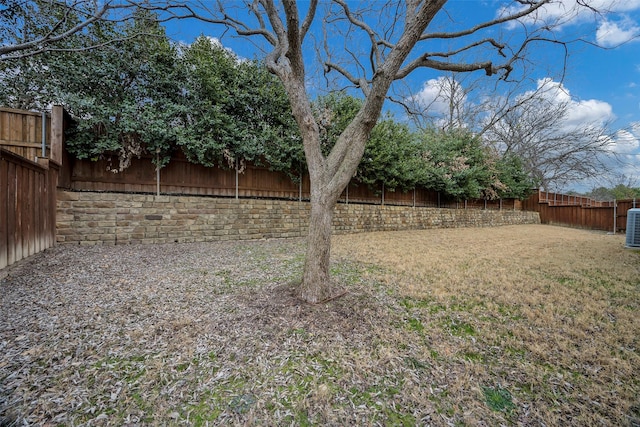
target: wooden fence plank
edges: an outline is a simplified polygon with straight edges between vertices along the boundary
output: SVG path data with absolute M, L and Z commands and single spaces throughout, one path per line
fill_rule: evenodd
M 7 169 L 8 174 L 7 187 L 7 226 L 9 241 L 7 256 L 7 263 L 10 265 L 16 261 L 17 243 L 17 227 L 16 225 L 17 221 L 16 216 L 17 212 L 16 187 L 17 180 L 16 171 L 16 164 L 13 162 L 9 162 Z
M 55 207 L 55 197 L 46 199 L 43 192 L 45 179 L 49 173 L 57 173 L 57 171 L 28 160 L 10 151 L 0 148 L 0 233 L 0 268 L 8 265 L 34 254 L 51 245 L 44 246 L 42 242 L 54 243 L 55 239 L 55 215 L 53 222 L 49 221 L 44 225 L 45 214 L 52 211 L 48 205 L 52 203 Z M 53 239 L 50 237 L 53 226 Z
M 555 224 L 614 232 L 624 232 L 626 228 L 626 213 L 633 205 L 633 200 L 622 200 L 613 202 L 592 200 L 585 197 L 544 192 L 535 192 L 529 199 L 523 201 L 523 209 L 539 211 L 542 224 Z
M 63 152 L 65 123 L 65 112 L 62 106 L 57 105 L 52 107 L 51 118 L 49 126 L 50 132 L 46 135 L 49 135 L 50 153 L 49 158 L 53 161 L 60 165 L 63 161 Z
M 25 147 L 32 148 L 41 148 L 41 143 L 27 142 L 15 140 L 12 140 L 0 138 L 0 145 L 5 146 Z
M 8 196 L 8 191 L 4 190 L 8 188 L 8 174 L 9 164 L 8 160 L 4 158 L 2 150 L 0 150 L 0 269 L 1 269 L 8 265 L 9 236 L 8 235 L 9 231 L 8 226 L 8 207 L 9 203 Z
M 61 148 L 64 135 L 60 130 L 55 136 L 51 128 L 50 118 L 42 113 L 0 108 L 0 268 L 4 267 L 49 247 L 55 243 L 56 190 L 59 166 L 63 159 L 51 161 L 46 157 L 41 157 L 43 137 L 45 145 L 45 155 L 51 154 L 51 149 L 47 149 L 55 139 Z M 45 124 L 43 134 L 43 119 Z M 66 123 L 62 123 L 62 130 Z
M 132 159 L 131 165 L 123 171 L 113 172 L 117 167 L 116 159 L 106 157 L 95 162 L 81 159 L 75 159 L 65 162 L 70 170 L 64 170 L 64 187 L 76 191 L 139 192 L 155 194 L 157 190 L 156 174 L 152 156 L 147 155 Z M 160 192 L 164 194 L 188 194 L 224 197 L 236 197 L 236 175 L 235 170 L 207 167 L 190 163 L 183 155 L 177 154 L 160 173 Z M 239 197 L 260 197 L 309 200 L 310 194 L 309 176 L 305 174 L 302 178 L 302 183 L 297 183 L 283 173 L 271 171 L 266 167 L 252 164 L 247 164 L 239 175 L 237 193 Z M 390 205 L 433 207 L 488 209 L 499 210 L 521 208 L 520 204 L 513 200 L 478 201 L 459 202 L 448 200 L 431 190 L 419 188 L 408 192 L 384 190 L 384 203 Z M 383 203 L 382 187 L 376 191 L 363 184 L 350 183 L 340 197 L 339 203 L 358 203 L 379 204 Z M 72 157 L 66 153 L 63 157 Z
M 28 173 L 28 196 L 25 202 L 25 213 L 27 217 L 26 220 L 27 226 L 25 234 L 27 238 L 27 249 L 26 256 L 30 256 L 36 253 L 35 248 L 36 233 L 35 232 L 35 225 L 38 218 L 38 213 L 35 208 L 35 199 L 39 197 L 39 195 L 36 191 L 37 176 L 35 171 L 29 168 Z

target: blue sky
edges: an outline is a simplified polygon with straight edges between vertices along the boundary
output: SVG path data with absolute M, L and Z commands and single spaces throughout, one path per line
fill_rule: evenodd
M 601 185 L 614 186 L 623 174 L 633 186 L 640 186 L 640 0 L 587 0 L 588 4 L 606 13 L 596 14 L 585 9 L 560 25 L 554 33 L 562 40 L 584 40 L 569 44 L 568 53 L 565 59 L 564 50 L 558 46 L 548 45 L 534 51 L 527 67 L 527 80 L 516 89 L 524 92 L 534 89 L 542 81 L 551 82 L 561 89 L 565 100 L 569 101 L 570 115 L 573 121 L 588 123 L 609 123 L 613 132 L 609 149 L 620 161 L 606 160 L 607 166 L 599 179 L 573 183 L 560 190 L 586 191 Z M 245 58 L 261 58 L 263 54 L 251 43 L 243 39 L 231 37 L 232 31 L 223 36 L 223 28 L 195 21 L 175 21 L 167 24 L 168 35 L 176 40 L 188 43 L 201 34 L 222 40 L 223 45 Z M 497 16 L 501 9 L 515 2 L 492 0 L 450 0 L 446 6 L 447 14 L 441 14 L 433 24 L 437 27 L 449 29 L 450 25 L 470 24 L 484 21 Z M 415 96 L 428 96 L 432 85 L 444 73 L 425 69 L 414 72 L 406 80 L 403 89 Z M 576 0 L 561 0 L 539 12 L 538 19 L 554 20 L 564 16 L 575 6 Z M 518 27 L 506 25 L 499 30 L 500 35 L 509 38 L 518 36 Z M 321 38 L 321 27 L 311 29 L 317 38 Z

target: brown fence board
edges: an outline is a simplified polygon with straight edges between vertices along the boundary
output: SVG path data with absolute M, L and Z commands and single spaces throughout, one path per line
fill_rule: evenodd
M 522 203 L 524 210 L 539 211 L 542 224 L 563 225 L 591 229 L 615 232 L 624 232 L 626 228 L 626 212 L 635 205 L 634 200 L 606 201 L 597 201 L 586 197 L 538 191 Z
M 51 199 L 50 192 L 44 184 L 47 180 L 47 174 L 56 174 L 56 171 L 30 161 L 7 150 L 0 149 L 0 269 L 49 247 L 55 240 L 55 217 L 51 220 L 51 212 L 55 212 L 55 196 Z M 54 209 L 50 208 L 53 202 Z
M 10 264 L 14 263 L 17 259 L 16 253 L 19 251 L 21 254 L 21 239 L 17 239 L 18 235 L 17 219 L 18 211 L 17 207 L 18 201 L 16 195 L 16 185 L 17 181 L 16 166 L 15 162 L 7 162 L 8 174 L 8 185 L 7 190 L 8 194 L 7 201 L 7 212 L 8 216 L 7 220 L 9 241 L 7 262 Z
M 310 199 L 309 177 L 305 173 L 301 183 L 294 181 L 284 173 L 270 171 L 267 167 L 253 164 L 242 165 L 236 188 L 236 170 L 207 167 L 191 163 L 182 154 L 176 154 L 160 172 L 160 192 L 164 194 L 181 194 L 229 197 L 237 197 L 254 198 Z M 117 159 L 104 158 L 97 161 L 74 159 L 66 152 L 68 170 L 62 172 L 63 180 L 61 186 L 70 190 L 85 191 L 157 193 L 157 176 L 152 156 L 147 155 L 132 159 L 130 166 L 123 171 L 111 172 L 118 167 Z M 458 202 L 444 199 L 435 191 L 419 188 L 405 192 L 399 190 L 393 191 L 385 190 L 383 199 L 383 189 L 371 189 L 367 185 L 351 182 L 339 198 L 339 203 L 356 203 L 427 207 L 438 207 L 460 209 L 521 209 L 520 202 L 512 199 L 487 201 L 481 199 Z
M 0 146 L 16 154 L 33 161 L 42 154 L 42 113 L 30 112 L 0 108 Z M 51 139 L 45 131 L 45 145 L 49 145 Z M 47 118 L 47 131 L 49 126 L 49 121 Z
M 8 265 L 9 237 L 8 218 L 9 204 L 8 185 L 9 163 L 4 158 L 2 149 L 0 152 L 0 269 L 4 266 Z
M 60 164 L 42 156 L 42 125 L 43 115 L 39 113 L 0 108 L 0 269 L 47 248 L 55 244 L 56 222 L 56 190 Z M 59 152 L 57 157 L 62 159 L 61 150 L 64 141 L 55 138 L 62 138 L 63 134 L 60 130 L 53 137 L 49 115 L 45 117 L 45 143 L 48 148 L 53 140 Z M 54 107 L 58 122 L 62 121 L 63 111 L 60 107 Z M 46 149 L 44 154 L 51 154 L 52 150 Z

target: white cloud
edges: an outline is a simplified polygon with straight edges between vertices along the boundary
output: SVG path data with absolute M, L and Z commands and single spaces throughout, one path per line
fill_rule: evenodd
M 632 40 L 640 35 L 640 27 L 633 21 L 627 18 L 626 18 L 618 22 L 615 22 L 607 20 L 603 20 L 600 24 L 596 32 L 596 40 L 599 45 L 605 47 L 614 47 Z
M 589 127 L 603 127 L 615 119 L 612 106 L 607 102 L 595 99 L 580 100 L 573 98 L 569 90 L 561 83 L 549 78 L 538 80 L 536 90 L 524 92 L 517 98 L 526 99 L 536 97 L 549 107 L 565 105 L 564 116 L 562 122 L 562 128 L 557 131 L 569 132 L 574 129 Z M 478 107 L 467 98 L 466 91 L 458 81 L 453 80 L 449 77 L 441 77 L 426 81 L 420 91 L 412 96 L 411 101 L 419 108 L 426 112 L 432 117 L 449 117 L 451 105 L 462 110 Z M 451 93 L 454 94 L 453 105 L 450 101 Z M 464 120 L 462 116 L 457 119 Z
M 631 131 L 625 130 L 619 130 L 615 135 L 612 143 L 610 147 L 612 152 L 617 154 L 626 155 L 632 155 L 637 153 L 640 148 L 640 142 L 639 135 L 635 135 Z
M 579 191 L 587 191 L 600 186 L 611 187 L 613 182 L 621 176 L 636 179 L 640 178 L 639 172 L 640 162 L 640 122 L 630 123 L 629 129 L 617 131 L 610 139 L 609 148 L 610 155 L 600 157 L 604 167 L 598 177 L 593 178 L 583 181 L 579 187 Z
M 458 105 L 463 105 L 466 101 L 466 95 L 460 83 L 448 77 L 440 77 L 436 79 L 431 79 L 425 82 L 421 90 L 412 97 L 412 101 L 418 105 L 421 109 L 427 109 L 431 115 L 444 115 L 449 114 L 450 102 L 451 95 L 454 94 L 454 103 Z
M 567 117 L 567 123 L 584 124 L 588 123 L 604 125 L 608 121 L 613 119 L 614 117 L 613 111 L 611 105 L 603 101 L 591 99 L 592 100 L 571 101 L 569 105 L 569 111 Z
M 574 0 L 558 0 L 543 6 L 533 14 L 521 19 L 521 21 L 530 24 L 543 22 L 548 25 L 553 25 L 557 27 L 561 27 L 568 24 L 575 24 L 584 22 L 595 17 L 604 16 L 611 14 L 620 14 L 638 11 L 640 10 L 640 0 L 588 0 L 584 1 L 588 7 L 583 6 Z M 497 15 L 502 16 L 523 10 L 527 7 L 526 5 L 504 7 L 499 9 Z M 510 23 L 508 28 L 513 29 L 517 25 L 514 23 Z
M 538 80 L 537 85 L 537 89 L 538 95 L 552 104 L 559 105 L 563 103 L 567 104 L 567 109 L 564 124 L 567 128 L 574 128 L 584 126 L 603 126 L 615 118 L 612 107 L 609 103 L 599 100 L 594 99 L 584 100 L 577 100 L 572 98 L 570 92 L 562 83 L 556 82 L 549 78 Z M 529 97 L 534 93 L 530 91 L 522 95 L 524 97 Z
M 612 12 L 629 12 L 633 11 L 640 10 L 640 0 L 594 0 L 587 3 L 591 6 L 597 8 L 609 10 Z

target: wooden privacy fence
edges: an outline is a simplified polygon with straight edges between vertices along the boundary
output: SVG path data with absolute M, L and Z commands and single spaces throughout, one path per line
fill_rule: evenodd
M 622 232 L 626 231 L 627 211 L 632 208 L 640 205 L 636 200 L 596 201 L 585 197 L 538 191 L 523 202 L 523 209 L 536 211 L 540 213 L 541 223 L 546 224 L 563 225 L 582 228 L 592 229 L 615 232 Z
M 70 154 L 65 157 L 65 167 L 61 177 L 60 186 L 71 190 L 82 191 L 96 191 L 201 195 L 221 197 L 268 198 L 276 198 L 294 200 L 309 200 L 310 188 L 308 175 L 304 175 L 296 182 L 284 173 L 272 171 L 266 167 L 248 163 L 242 172 L 199 165 L 191 163 L 180 153 L 176 153 L 167 166 L 158 171 L 152 162 L 153 156 L 144 156 L 132 159 L 131 165 L 122 172 L 113 172 L 117 167 L 117 159 L 104 158 L 97 161 L 75 159 Z M 521 209 L 520 201 L 512 199 L 492 200 L 471 200 L 456 202 L 442 197 L 438 192 L 422 188 L 418 188 L 407 192 L 386 190 L 383 186 L 374 190 L 363 184 L 358 185 L 352 182 L 341 195 L 340 202 L 425 207 L 484 209 L 498 210 L 505 209 L 513 210 Z
M 53 107 L 52 115 L 0 108 L 0 269 L 17 261 L 54 245 L 56 240 L 56 191 L 60 164 L 62 157 L 64 110 L 60 107 Z

